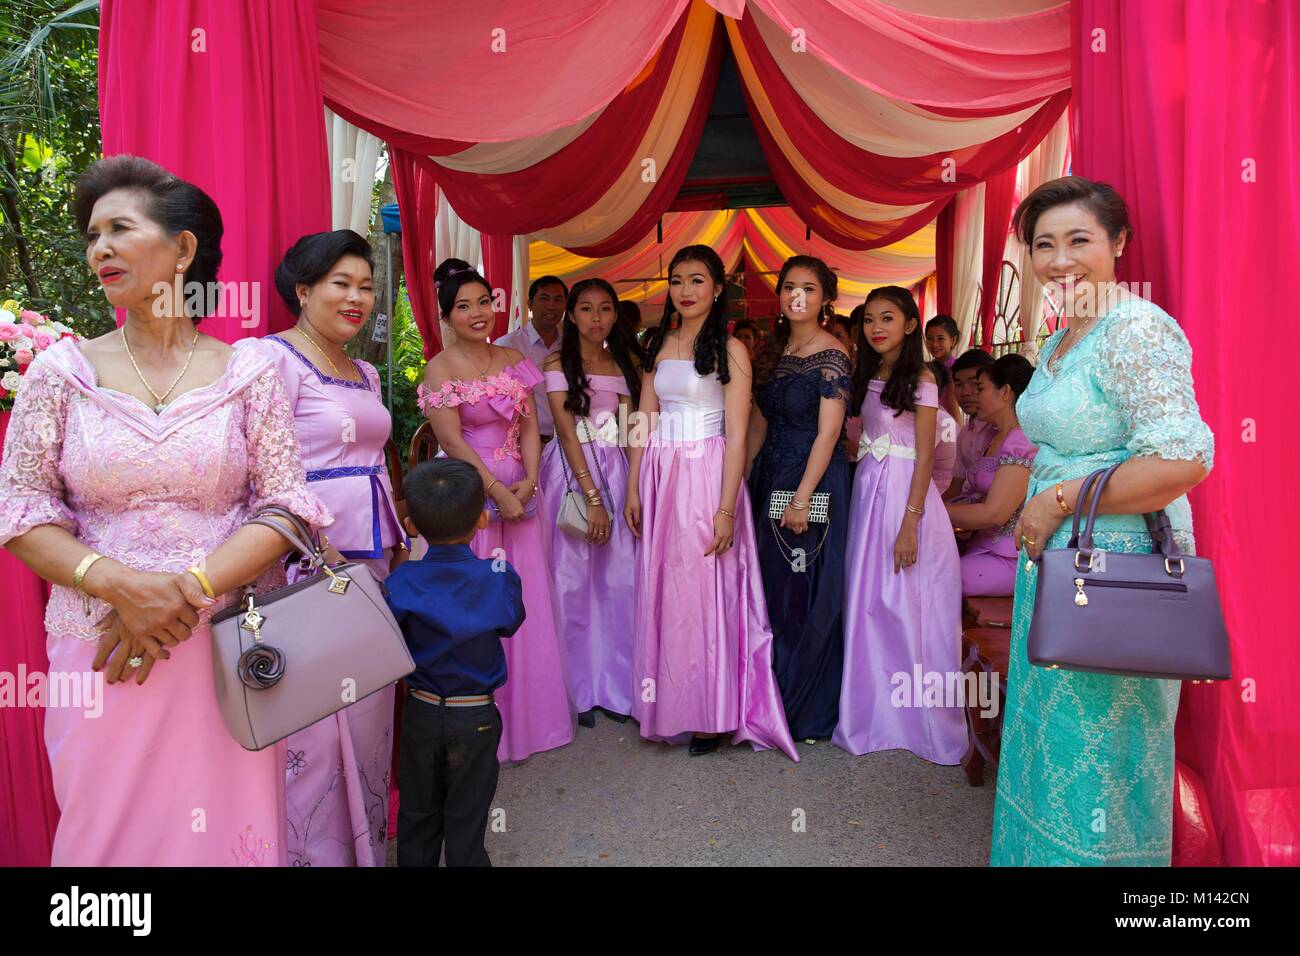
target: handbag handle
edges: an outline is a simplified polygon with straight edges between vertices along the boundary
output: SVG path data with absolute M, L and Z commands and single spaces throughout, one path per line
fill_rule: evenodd
M 1080 532 L 1080 524 L 1083 514 L 1087 511 L 1090 491 L 1095 482 L 1103 473 L 1105 469 L 1100 469 L 1085 476 L 1076 499 L 1076 505 L 1073 512 L 1072 527 L 1071 534 L 1067 546 L 1072 549 L 1078 547 Z
M 1076 503 L 1074 523 L 1075 536 L 1071 538 L 1070 547 L 1077 547 L 1086 556 L 1090 556 L 1093 549 L 1093 531 L 1104 489 L 1113 474 L 1123 462 L 1090 473 L 1085 480 Z M 1174 539 L 1170 522 L 1165 509 L 1142 514 L 1153 545 L 1153 552 L 1161 554 L 1168 558 L 1180 557 L 1181 553 Z M 1086 505 L 1087 519 L 1082 534 L 1078 534 L 1079 516 Z
M 262 525 L 278 532 L 295 547 L 298 551 L 309 559 L 314 567 L 321 567 L 324 563 L 323 553 L 316 536 L 301 518 L 286 509 L 276 506 L 264 506 L 245 523 Z M 284 519 L 290 526 L 290 530 L 273 520 L 272 516 Z

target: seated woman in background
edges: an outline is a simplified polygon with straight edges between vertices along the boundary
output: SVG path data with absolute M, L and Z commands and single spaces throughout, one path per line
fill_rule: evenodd
M 980 368 L 978 378 L 978 418 L 988 426 L 983 434 L 988 444 L 973 457 L 967 479 L 969 491 L 963 502 L 947 502 L 946 508 L 956 531 L 975 531 L 961 558 L 962 595 L 1008 595 L 1014 592 L 1017 551 L 1012 532 L 1026 497 L 1031 466 L 1037 450 L 1021 432 L 1015 409 L 1017 399 L 1028 385 L 1034 370 L 1023 356 L 1010 354 Z
M 989 425 L 978 418 L 979 399 L 978 388 L 979 371 L 994 361 L 992 356 L 980 349 L 969 349 L 956 359 L 950 369 L 953 379 L 953 393 L 965 418 L 956 440 L 956 458 L 954 464 L 953 477 L 947 489 L 942 489 L 944 501 L 965 501 L 966 479 L 975 458 L 987 442 Z

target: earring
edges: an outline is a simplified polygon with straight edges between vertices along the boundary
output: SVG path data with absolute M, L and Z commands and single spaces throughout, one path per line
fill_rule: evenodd
M 1122 250 L 1116 253 L 1116 258 L 1122 257 Z
M 179 262 L 176 266 L 176 272 L 181 273 L 185 271 L 185 266 Z

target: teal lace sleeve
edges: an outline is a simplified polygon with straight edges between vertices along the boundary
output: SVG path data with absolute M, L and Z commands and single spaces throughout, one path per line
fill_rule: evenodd
M 1175 461 L 1196 460 L 1208 470 L 1213 466 L 1214 436 L 1200 415 L 1195 396 L 1191 371 L 1191 347 L 1184 333 L 1172 317 L 1153 304 L 1140 300 L 1122 307 L 1115 326 L 1099 350 L 1098 383 L 1109 400 L 1125 415 L 1132 429 L 1127 448 L 1132 457 L 1153 456 Z

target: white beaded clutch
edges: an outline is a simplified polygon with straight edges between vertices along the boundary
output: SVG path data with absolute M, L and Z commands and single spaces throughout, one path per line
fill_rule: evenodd
M 810 523 L 826 523 L 829 519 L 829 492 L 820 492 L 812 494 L 808 506 L 808 519 Z M 769 505 L 769 518 L 780 521 L 786 508 L 791 503 L 795 492 L 774 490 L 771 494 Z

